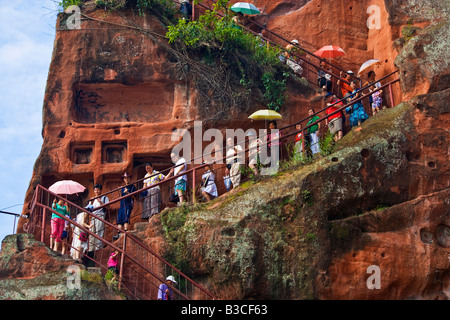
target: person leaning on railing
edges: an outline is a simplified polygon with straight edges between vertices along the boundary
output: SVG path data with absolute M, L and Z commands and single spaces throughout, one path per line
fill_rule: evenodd
M 297 154 L 301 156 L 303 151 L 303 134 L 302 125 L 303 124 L 299 123 L 297 124 L 296 125 L 296 131 L 300 131 L 296 134 L 295 138 L 294 153 L 295 154 Z
M 209 201 L 217 197 L 218 195 L 217 187 L 215 183 L 215 171 L 211 169 L 210 165 L 209 164 L 204 168 L 205 170 L 202 176 L 201 191 L 203 196 L 205 197 L 206 201 Z
M 232 138 L 227 138 L 227 142 L 226 162 L 227 166 L 224 174 L 229 174 L 233 187 L 234 188 L 240 185 L 241 176 L 241 172 L 240 170 L 242 159 L 239 158 L 239 154 L 243 151 L 240 145 L 235 146 Z
M 82 229 L 77 226 L 74 227 L 72 243 L 70 253 L 74 260 L 80 263 L 82 262 L 81 255 L 84 254 L 88 247 L 88 235 L 86 231 Z M 87 212 L 81 211 L 76 218 L 76 222 L 81 226 L 88 229 L 92 227 L 92 225 L 88 224 L 89 220 L 89 216 Z
M 182 204 L 185 200 L 185 193 L 187 189 L 187 183 L 188 179 L 186 174 L 182 176 L 175 179 L 175 187 L 174 185 L 175 194 L 178 198 L 179 201 L 178 204 Z M 172 161 L 175 165 L 166 176 L 169 177 L 173 174 L 173 175 L 177 175 L 182 173 L 186 171 L 187 167 L 186 160 L 182 157 L 175 153 L 171 153 L 171 157 Z
M 331 68 L 326 66 L 325 62 L 321 61 L 319 66 L 323 69 L 318 69 L 318 84 L 319 88 L 325 89 L 326 91 L 331 92 L 332 88 L 331 75 L 330 76 L 331 70 Z M 324 70 L 328 71 L 328 73 L 324 71 Z
M 120 207 L 118 212 L 116 221 L 118 228 L 122 230 L 127 231 L 129 226 L 131 214 L 134 205 L 134 201 L 133 197 L 128 197 L 120 200 Z M 121 176 L 125 184 L 119 191 L 120 197 L 124 197 L 129 194 L 131 194 L 137 190 L 134 184 L 130 184 L 132 176 L 126 172 Z M 120 235 L 120 231 L 119 234 L 114 237 L 114 239 L 118 239 Z
M 261 139 L 258 138 L 254 132 L 251 131 L 246 135 L 249 139 L 249 145 L 248 143 L 249 150 L 248 154 L 249 162 L 249 167 L 253 172 L 255 176 L 259 175 L 258 162 L 259 153 L 259 149 L 262 143 Z
M 192 16 L 192 7 L 188 0 L 177 0 L 177 1 L 180 5 L 180 10 L 182 14 L 184 19 L 188 19 L 189 21 L 191 14 Z
M 264 144 L 267 143 L 267 157 L 269 158 L 273 158 L 273 151 L 274 153 L 276 149 L 279 154 L 279 158 L 280 160 L 282 151 L 281 144 L 281 138 L 282 134 L 280 130 L 278 130 L 278 126 L 276 120 L 272 120 L 268 122 L 269 129 L 268 133 L 265 129 L 265 134 L 263 142 Z M 267 159 L 263 159 L 262 163 L 266 164 L 267 163 Z
M 301 75 L 303 73 L 303 69 L 300 65 L 299 60 L 298 62 L 292 54 L 294 52 L 298 52 L 298 48 L 295 46 L 298 45 L 298 40 L 294 39 L 293 41 L 286 46 L 285 57 L 285 61 L 286 65 L 290 67 L 297 75 Z
M 372 108 L 372 115 L 374 115 L 380 111 L 382 107 L 382 99 L 381 95 L 383 91 L 384 90 L 380 90 L 369 96 L 369 98 L 370 104 Z M 364 88 L 370 84 L 373 84 L 368 88 L 370 92 L 371 92 L 381 87 L 381 83 L 378 81 L 376 81 L 376 75 L 374 71 L 369 71 L 368 74 L 368 79 L 363 85 Z

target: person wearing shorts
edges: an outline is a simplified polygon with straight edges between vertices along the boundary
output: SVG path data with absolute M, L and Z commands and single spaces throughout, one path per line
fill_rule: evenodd
M 171 169 L 168 175 L 168 177 L 173 174 L 174 175 L 178 175 L 186 171 L 187 167 L 186 160 L 178 155 L 174 153 L 171 153 L 171 158 L 173 162 L 175 164 L 174 168 Z M 175 179 L 175 188 L 174 186 L 175 192 L 179 198 L 179 204 L 183 203 L 185 200 L 185 195 L 184 195 L 187 188 L 187 175 L 183 175 L 178 177 Z

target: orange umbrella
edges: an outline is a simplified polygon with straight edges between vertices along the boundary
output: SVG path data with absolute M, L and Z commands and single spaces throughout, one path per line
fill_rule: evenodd
M 334 58 L 338 57 L 343 56 L 345 55 L 345 51 L 341 48 L 338 46 L 330 45 L 326 45 L 314 53 L 314 55 L 318 56 L 321 58 Z

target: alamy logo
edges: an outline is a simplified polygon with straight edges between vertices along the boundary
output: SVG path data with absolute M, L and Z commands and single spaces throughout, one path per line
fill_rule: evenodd
M 202 121 L 194 121 L 193 138 L 187 129 L 177 129 L 173 131 L 171 141 L 175 141 L 179 142 L 172 150 L 171 152 L 185 159 L 187 163 L 201 164 L 205 162 L 210 164 L 215 163 L 220 164 L 224 164 L 223 157 L 227 164 L 231 162 L 236 162 L 241 164 L 245 164 L 245 143 L 247 137 L 249 142 L 248 154 L 249 162 L 253 159 L 258 159 L 263 166 L 260 172 L 263 175 L 271 175 L 277 173 L 279 164 L 279 153 L 280 141 L 278 141 L 279 135 L 279 129 L 272 129 L 269 134 L 264 129 L 260 129 L 259 133 L 254 129 L 249 129 L 245 131 L 242 129 L 226 129 L 226 146 L 224 149 L 224 137 L 221 130 L 217 129 L 209 129 L 203 132 Z M 211 142 L 206 146 L 203 150 L 203 142 Z
M 71 265 L 66 269 L 67 275 L 67 280 L 66 285 L 67 283 L 67 288 L 71 290 L 77 290 L 81 289 L 81 268 L 75 265 Z
M 370 265 L 367 269 L 367 274 L 371 274 L 367 280 L 366 283 L 368 289 L 370 290 L 377 289 L 381 289 L 381 274 L 380 267 L 376 265 Z
M 63 11 L 67 14 L 70 14 L 66 21 L 66 25 L 68 29 L 73 30 L 81 29 L 81 11 L 79 7 L 75 5 L 72 5 L 68 7 Z
M 369 30 L 372 30 L 377 29 L 377 30 L 381 29 L 381 10 L 379 6 L 375 5 L 372 5 L 367 8 L 366 13 L 370 15 L 367 20 L 367 26 Z

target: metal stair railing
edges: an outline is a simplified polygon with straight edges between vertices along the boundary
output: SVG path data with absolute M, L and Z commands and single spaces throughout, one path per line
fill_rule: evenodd
M 126 232 L 115 242 L 110 241 L 87 228 L 53 210 L 50 204 L 50 199 L 61 199 L 68 204 L 70 213 L 78 214 L 83 212 L 89 216 L 91 222 L 95 219 L 102 222 L 108 228 L 118 231 L 118 228 L 107 221 L 84 209 L 39 185 L 37 185 L 32 201 L 29 220 L 27 226 L 27 232 L 33 234 L 43 242 L 48 243 L 50 224 L 49 214 L 53 213 L 61 217 L 61 219 L 87 233 L 89 237 L 87 253 L 81 252 L 87 262 L 99 267 L 104 274 L 108 271 L 107 264 L 110 253 L 115 250 L 119 251 L 121 257 L 119 267 L 119 287 L 128 293 L 131 298 L 138 299 L 156 299 L 159 285 L 163 283 L 172 289 L 176 299 L 215 299 L 214 295 L 196 283 L 149 248 L 134 236 Z M 164 279 L 169 275 L 173 275 L 178 281 L 178 286 L 173 286 Z M 79 249 L 69 245 L 73 253 Z

